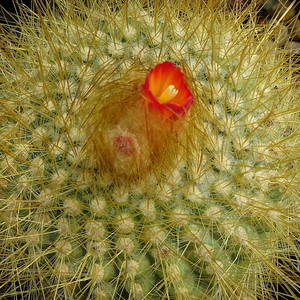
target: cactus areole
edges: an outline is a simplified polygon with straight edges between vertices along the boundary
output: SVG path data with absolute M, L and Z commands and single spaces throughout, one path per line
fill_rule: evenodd
M 0 73 L 0 299 L 103 300 L 229 300 L 296 299 L 299 288 L 299 271 L 297 267 L 300 252 L 296 242 L 300 235 L 300 162 L 300 111 L 298 81 L 299 67 L 294 64 L 280 34 L 284 29 L 277 19 L 257 26 L 257 0 L 242 8 L 228 8 L 229 1 L 192 1 L 52 0 L 53 7 L 43 1 L 36 1 L 36 13 L 21 5 L 15 28 L 4 22 L 1 28 Z

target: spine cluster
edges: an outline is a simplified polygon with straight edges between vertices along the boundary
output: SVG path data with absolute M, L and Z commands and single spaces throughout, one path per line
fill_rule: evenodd
M 298 238 L 300 234 L 299 175 L 299 94 L 295 77 L 297 67 L 289 61 L 286 48 L 280 48 L 275 34 L 281 27 L 274 21 L 260 29 L 256 24 L 253 7 L 235 11 L 220 10 L 226 1 L 201 1 L 195 6 L 192 1 L 157 1 L 145 3 L 141 1 L 89 2 L 56 0 L 57 11 L 51 13 L 40 3 L 38 15 L 24 10 L 19 17 L 19 33 L 2 35 L 0 85 L 0 299 L 106 299 L 247 300 L 270 299 L 279 295 L 278 285 L 283 286 L 284 293 L 297 297 L 295 291 L 299 289 Z M 144 104 L 149 100 L 145 88 L 155 90 L 155 85 L 147 82 L 149 72 L 166 61 L 181 69 L 186 84 L 184 93 L 172 83 L 155 94 L 168 119 L 153 114 Z M 183 103 L 179 113 L 171 121 L 165 105 L 185 93 L 194 101 Z

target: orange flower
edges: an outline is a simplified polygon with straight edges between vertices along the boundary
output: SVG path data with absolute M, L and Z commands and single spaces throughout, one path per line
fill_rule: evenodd
M 150 111 L 153 112 L 159 112 L 162 116 L 163 120 L 171 119 L 175 120 L 185 115 L 189 109 L 193 102 L 193 96 L 186 84 L 184 80 L 184 76 L 179 67 L 175 66 L 173 63 L 166 61 L 166 62 L 156 65 L 148 74 L 145 82 L 142 87 L 143 94 Z

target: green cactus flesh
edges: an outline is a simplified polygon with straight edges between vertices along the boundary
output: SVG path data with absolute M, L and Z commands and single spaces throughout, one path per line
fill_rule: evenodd
M 3 34 L 5 48 L 1 47 L 0 128 L 0 198 L 1 260 L 0 299 L 105 299 L 269 299 L 278 294 L 276 287 L 282 284 L 291 295 L 299 287 L 297 265 L 299 252 L 296 241 L 300 234 L 299 175 L 299 94 L 294 76 L 296 69 L 286 56 L 287 50 L 279 47 L 276 21 L 258 29 L 252 7 L 243 12 L 219 10 L 211 4 L 194 6 L 190 2 L 145 4 L 137 1 L 113 4 L 108 1 L 87 6 L 79 1 L 56 1 L 59 12 L 44 11 L 44 17 L 24 10 L 20 16 L 20 29 L 17 34 Z M 194 104 L 181 129 L 183 138 L 176 139 L 173 133 L 160 133 L 164 141 L 173 140 L 169 145 L 156 142 L 161 161 L 154 160 L 146 135 L 141 128 L 145 125 L 131 110 L 132 101 L 140 98 L 140 87 L 150 69 L 163 61 L 170 61 L 180 67 L 194 96 Z M 96 147 L 106 142 L 90 142 L 96 126 L 101 137 L 120 131 L 136 137 L 142 150 L 144 165 L 136 167 L 113 156 Z M 217 1 L 221 8 L 225 2 Z

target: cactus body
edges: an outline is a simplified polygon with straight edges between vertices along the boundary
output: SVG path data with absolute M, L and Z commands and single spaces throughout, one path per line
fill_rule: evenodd
M 242 11 L 217 10 L 225 3 L 192 5 L 192 1 L 179 2 L 163 1 L 154 5 L 137 1 L 113 4 L 108 0 L 86 6 L 80 1 L 56 0 L 59 12 L 45 12 L 43 17 L 23 11 L 18 34 L 5 36 L 5 47 L 1 48 L 0 127 L 0 199 L 1 299 L 22 297 L 26 299 L 196 299 L 270 299 L 277 291 L 278 284 L 288 287 L 292 295 L 299 285 L 297 266 L 299 251 L 296 241 L 300 234 L 299 175 L 299 95 L 293 75 L 295 69 L 286 57 L 287 51 L 281 49 L 274 33 L 275 22 L 261 30 L 256 25 L 252 7 Z M 144 115 L 142 86 L 150 69 L 167 60 L 181 68 L 194 99 L 191 111 L 179 120 L 169 123 Z

